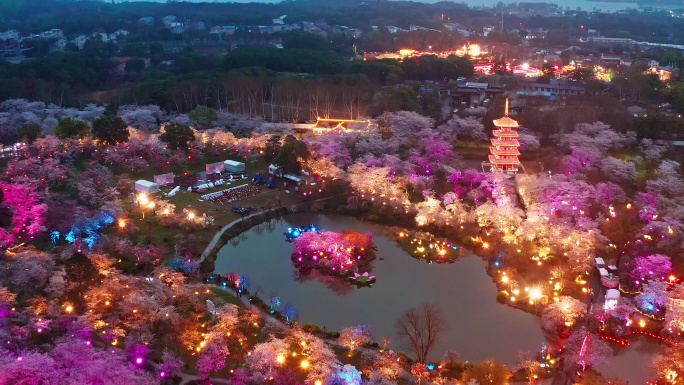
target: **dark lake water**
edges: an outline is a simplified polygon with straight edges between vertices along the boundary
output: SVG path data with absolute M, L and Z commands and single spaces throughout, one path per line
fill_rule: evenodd
M 394 329 L 395 320 L 407 309 L 429 301 L 438 304 L 445 313 L 447 328 L 432 354 L 432 359 L 439 359 L 447 348 L 457 349 L 465 359 L 478 361 L 493 357 L 508 364 L 514 364 L 519 351 L 538 351 L 544 338 L 538 319 L 534 316 L 500 304 L 496 300 L 497 289 L 484 269 L 484 261 L 474 256 L 466 256 L 455 263 L 446 265 L 428 264 L 409 257 L 391 237 L 385 236 L 386 228 L 347 217 L 304 214 L 293 214 L 281 221 L 255 228 L 243 234 L 236 245 L 227 245 L 220 251 L 216 266 L 217 274 L 232 271 L 248 274 L 252 282 L 251 292 L 260 287 L 268 295 L 276 292 L 284 303 L 291 303 L 299 310 L 301 324 L 315 323 L 330 330 L 338 330 L 345 326 L 365 324 L 372 330 L 374 338 L 378 341 L 383 337 L 390 337 L 393 348 L 399 348 Z M 340 283 L 337 279 L 322 280 L 314 278 L 302 279 L 290 260 L 292 245 L 284 240 L 283 233 L 289 226 L 311 224 L 330 231 L 353 230 L 373 233 L 378 257 L 373 263 L 372 274 L 377 276 L 377 282 L 371 287 L 359 288 Z

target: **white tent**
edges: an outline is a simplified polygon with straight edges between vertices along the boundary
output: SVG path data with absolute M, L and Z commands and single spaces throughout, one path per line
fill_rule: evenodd
M 619 290 L 615 289 L 608 289 L 605 296 L 606 299 L 614 299 L 616 300 L 620 298 L 620 294 Z
M 159 191 L 160 186 L 157 184 L 153 182 L 145 180 L 139 180 L 135 182 L 135 190 L 139 192 L 146 193 L 151 193 Z
M 230 160 L 227 160 L 223 162 L 225 166 L 225 169 L 231 172 L 241 172 L 245 171 L 245 165 L 244 163 Z
M 268 170 L 269 174 L 278 176 L 282 176 L 282 171 L 280 167 L 276 165 L 272 164 L 270 164 Z
M 603 259 L 599 257 L 597 258 L 595 258 L 595 259 L 597 266 L 601 267 L 605 265 L 605 263 Z
M 619 290 L 615 289 L 608 289 L 605 296 L 604 309 L 607 310 L 612 310 L 616 308 L 620 297 L 620 294 Z
M 602 268 L 597 269 L 599 270 L 601 276 L 608 276 L 608 272 L 607 270 L 603 268 Z

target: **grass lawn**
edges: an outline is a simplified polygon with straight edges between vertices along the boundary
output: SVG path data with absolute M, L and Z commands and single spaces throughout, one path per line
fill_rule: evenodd
M 229 292 L 229 290 L 225 290 L 220 288 L 213 287 L 211 290 L 215 296 L 219 298 L 228 304 L 232 304 L 236 305 L 240 307 L 243 307 L 244 305 L 241 301 Z
M 219 229 L 235 220 L 241 216 L 231 211 L 232 204 L 242 207 L 250 206 L 256 208 L 273 204 L 289 205 L 299 201 L 299 196 L 292 193 L 287 193 L 282 189 L 272 190 L 264 186 L 258 195 L 231 204 L 227 203 L 223 205 L 209 201 L 200 201 L 199 198 L 204 194 L 251 183 L 249 178 L 226 185 L 215 187 L 201 194 L 189 192 L 182 189 L 174 196 L 160 199 L 168 201 L 176 206 L 175 213 L 180 213 L 186 208 L 193 211 L 197 216 L 206 213 L 214 218 L 214 224 L 206 228 L 193 231 L 203 248 L 208 244 Z M 134 241 L 140 242 L 147 238 L 154 244 L 161 245 L 173 246 L 174 230 L 162 226 L 159 219 L 147 211 L 144 220 L 142 210 L 135 205 L 130 197 L 123 197 L 123 204 L 129 218 L 134 221 L 139 230 L 133 237 Z M 259 162 L 251 164 L 247 164 L 245 174 L 251 176 L 259 172 L 267 176 L 268 162 Z M 117 228 L 111 227 L 104 232 L 118 232 Z M 157 173 L 150 170 L 150 176 Z M 282 185 L 283 180 L 279 180 L 279 185 Z M 144 175 L 136 175 L 136 179 Z

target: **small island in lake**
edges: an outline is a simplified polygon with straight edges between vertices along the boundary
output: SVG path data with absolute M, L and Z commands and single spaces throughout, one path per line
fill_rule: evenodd
M 339 233 L 330 231 L 308 231 L 293 240 L 294 248 L 291 260 L 300 271 L 308 271 L 312 269 L 316 269 L 328 275 L 343 277 L 347 277 L 359 271 L 368 271 L 370 262 L 375 258 L 372 248 L 372 233 L 362 234 L 352 230 Z

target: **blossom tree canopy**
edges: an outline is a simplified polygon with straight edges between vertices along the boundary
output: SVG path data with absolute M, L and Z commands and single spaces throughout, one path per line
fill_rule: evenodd
M 23 241 L 33 239 L 36 235 L 45 230 L 44 223 L 45 215 L 47 211 L 47 205 L 40 203 L 38 195 L 35 191 L 33 186 L 9 184 L 0 181 L 0 187 L 3 193 L 3 200 L 13 214 L 10 231 L 0 228 L 0 243 L 5 247 L 19 241 Z
M 665 280 L 672 270 L 672 263 L 670 257 L 659 254 L 652 254 L 654 255 L 641 256 L 634 259 L 634 267 L 630 274 L 631 278 L 636 281 L 643 281 L 651 279 L 658 279 Z
M 340 344 L 348 348 L 352 351 L 372 341 L 370 333 L 368 329 L 365 325 L 358 325 L 360 326 L 350 327 L 344 328 L 340 333 L 339 339 Z
M 608 342 L 602 339 L 597 335 L 583 328 L 573 331 L 570 335 L 568 339 L 565 343 L 565 351 L 564 356 L 567 364 L 579 365 L 583 368 L 590 367 L 594 367 L 604 362 L 613 355 L 613 351 Z
M 356 262 L 362 259 L 368 252 L 371 245 L 371 237 L 369 233 L 365 235 L 352 231 L 341 233 L 327 231 L 317 232 L 310 231 L 304 233 L 299 237 L 294 240 L 294 247 L 293 260 L 298 264 L 309 264 L 326 266 L 334 270 L 341 271 L 345 271 L 353 268 Z
M 638 307 L 645 312 L 649 313 L 660 312 L 664 310 L 669 300 L 668 296 L 666 292 L 667 286 L 666 282 L 659 280 L 648 280 L 643 286 L 642 292 L 635 298 Z
M 561 330 L 565 327 L 569 327 L 573 325 L 577 319 L 583 317 L 587 312 L 587 305 L 583 302 L 568 296 L 561 296 L 558 302 L 553 302 L 545 308 L 542 313 L 542 323 L 545 329 L 551 331 L 556 331 Z
M 0 356 L 0 383 L 49 384 L 62 384 L 67 377 L 70 383 L 122 385 L 126 384 L 147 385 L 158 383 L 157 379 L 127 361 L 124 356 L 116 351 L 100 351 L 80 340 L 71 339 L 57 342 L 56 346 L 48 353 L 30 353 L 22 355 L 20 359 L 14 355 L 3 352 Z

